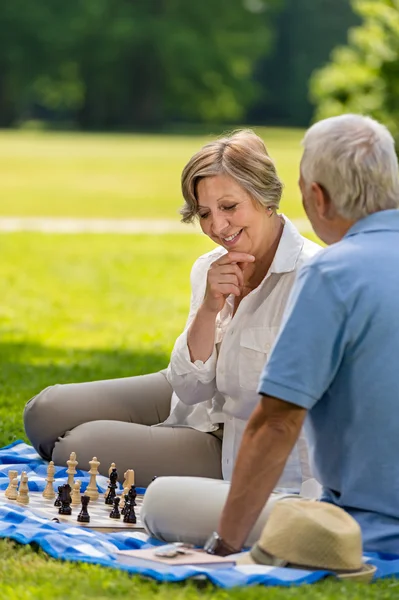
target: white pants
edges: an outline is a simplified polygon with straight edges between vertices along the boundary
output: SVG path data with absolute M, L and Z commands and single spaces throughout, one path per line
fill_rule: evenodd
M 151 483 L 146 492 L 141 512 L 141 519 L 147 531 L 151 536 L 166 542 L 183 542 L 203 546 L 210 534 L 217 529 L 219 521 L 230 487 L 230 483 L 226 481 L 205 478 L 189 477 L 177 477 L 171 476 L 158 478 Z M 247 538 L 245 546 L 250 546 L 258 540 L 272 508 L 275 502 L 291 495 L 273 493 L 263 509 L 255 525 Z

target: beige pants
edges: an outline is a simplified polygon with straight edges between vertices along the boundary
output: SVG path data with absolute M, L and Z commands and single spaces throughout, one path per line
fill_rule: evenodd
M 99 468 L 100 473 L 107 475 L 111 462 L 115 462 L 120 475 L 129 468 L 135 469 L 136 486 L 146 487 L 154 476 L 170 475 L 203 477 L 222 479 L 221 462 L 221 441 L 219 436 L 201 432 L 185 427 L 150 427 L 164 421 L 169 414 L 172 389 L 162 371 L 149 375 L 76 384 L 55 385 L 47 388 L 30 400 L 25 407 L 24 422 L 26 433 L 32 444 L 43 458 L 54 461 L 58 465 L 65 465 L 72 451 L 76 452 L 80 468 L 88 471 L 91 458 L 96 455 L 101 464 Z
M 164 477 L 155 479 L 146 492 L 141 512 L 141 518 L 148 533 L 154 537 L 166 542 L 174 542 L 178 541 L 203 546 L 210 534 L 217 529 L 218 524 L 230 487 L 229 482 L 212 479 L 189 477 Z M 254 544 L 259 538 L 272 508 L 276 501 L 290 496 L 286 494 L 273 493 L 261 513 L 246 542 L 246 547 Z

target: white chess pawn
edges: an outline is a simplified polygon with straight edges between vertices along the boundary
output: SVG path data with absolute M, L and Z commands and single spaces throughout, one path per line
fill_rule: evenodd
M 28 482 L 28 477 L 26 472 L 22 472 L 21 475 L 21 479 L 18 492 L 17 501 L 19 503 L 24 504 L 28 504 L 29 502 L 29 496 L 28 491 L 29 493 Z
M 85 495 L 89 496 L 91 500 L 97 500 L 99 497 L 99 493 L 97 488 L 96 479 L 98 472 L 98 468 L 100 464 L 96 457 L 92 457 L 94 458 L 89 462 L 90 467 L 91 467 L 89 472 L 90 476 L 90 480 L 89 484 L 86 489 Z
M 50 461 L 47 470 L 46 486 L 42 494 L 44 498 L 49 499 L 55 498 L 55 494 L 53 486 L 55 470 L 54 463 L 53 461 Z
M 125 495 L 127 495 L 129 491 L 130 488 L 128 487 L 124 487 L 119 506 L 120 509 L 123 509 L 125 505 Z
M 5 492 L 5 497 L 8 499 L 16 499 L 14 498 L 10 498 L 10 495 L 9 495 L 12 489 L 12 481 L 18 477 L 18 472 L 14 470 L 9 470 L 8 472 L 9 482 L 8 486 Z
M 8 499 L 11 500 L 16 500 L 18 496 L 18 473 L 17 476 L 11 479 L 8 494 Z
M 67 470 L 68 478 L 67 482 L 70 486 L 72 490 L 74 486 L 74 477 L 76 473 L 76 467 L 78 463 L 76 459 L 76 453 L 72 452 L 68 461 L 67 462 L 68 468 Z
M 80 505 L 81 503 L 81 496 L 80 492 L 81 486 L 81 481 L 77 480 L 74 484 L 72 491 L 71 498 L 71 504 L 74 505 Z

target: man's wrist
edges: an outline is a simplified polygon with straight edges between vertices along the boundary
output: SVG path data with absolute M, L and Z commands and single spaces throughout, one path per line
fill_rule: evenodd
M 223 539 L 217 532 L 213 532 L 205 543 L 204 548 L 205 551 L 210 554 L 222 556 L 225 556 L 239 552 L 239 549 L 234 548 Z

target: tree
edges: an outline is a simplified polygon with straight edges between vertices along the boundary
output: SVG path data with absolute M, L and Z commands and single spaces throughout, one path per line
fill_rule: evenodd
M 14 0 L 10 2 L 0 3 L 0 126 L 9 126 L 26 114 L 33 103 L 38 102 L 53 108 L 75 108 L 82 98 L 82 92 L 75 67 L 70 63 L 71 35 L 67 25 L 71 16 L 69 3 L 62 0 L 42 0 L 38 2 L 30 2 L 26 0 Z
M 314 109 L 309 100 L 308 93 L 308 82 L 313 71 L 323 65 L 328 61 L 331 50 L 338 44 L 345 42 L 348 28 L 358 23 L 359 19 L 353 12 L 349 0 L 285 0 L 284 8 L 276 13 L 272 21 L 276 39 L 272 55 L 263 59 L 257 70 L 257 78 L 263 86 L 264 93 L 253 112 L 256 120 L 265 115 L 284 124 L 307 126 L 311 119 Z
M 353 9 L 363 20 L 362 25 L 349 30 L 347 46 L 339 47 L 333 51 L 330 64 L 314 74 L 311 83 L 311 94 L 317 106 L 315 117 L 319 119 L 348 112 L 367 114 L 374 117 L 387 125 L 398 141 L 399 138 L 399 0 L 353 0 Z
M 243 118 L 257 91 L 252 75 L 258 57 L 269 52 L 272 39 L 268 9 L 279 6 L 283 0 L 202 0 L 198 2 L 183 0 L 57 0 L 13 0 L 0 4 L 0 117 L 4 126 L 38 109 L 48 111 L 55 117 L 66 114 L 82 128 L 131 127 L 158 127 L 167 120 L 175 119 L 197 121 L 236 121 Z
M 79 118 L 83 126 L 95 125 L 98 119 L 117 126 L 125 123 L 131 126 L 158 126 L 166 120 L 175 119 L 197 121 L 237 120 L 243 117 L 256 92 L 252 77 L 253 67 L 257 58 L 269 50 L 271 37 L 269 24 L 262 12 L 265 5 L 278 5 L 281 0 L 202 0 L 198 2 L 183 0 L 127 0 L 117 3 L 113 0 L 80 0 L 85 5 L 92 3 L 95 15 L 85 21 L 81 34 L 82 46 L 78 53 L 81 57 L 82 78 L 86 89 L 86 100 Z

